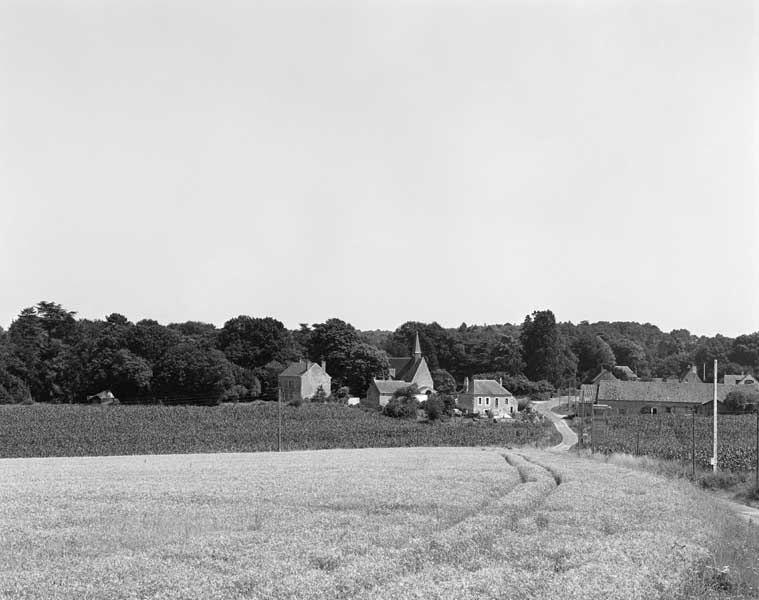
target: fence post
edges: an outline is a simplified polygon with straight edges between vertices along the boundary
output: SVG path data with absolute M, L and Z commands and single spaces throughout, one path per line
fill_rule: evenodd
M 692 467 L 692 475 L 695 481 L 695 467 L 696 463 L 695 456 L 695 417 L 696 411 L 695 407 L 692 407 Z

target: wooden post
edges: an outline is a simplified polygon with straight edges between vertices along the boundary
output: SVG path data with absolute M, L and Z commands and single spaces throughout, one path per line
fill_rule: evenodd
M 713 396 L 713 454 L 712 461 L 713 471 L 716 472 L 718 468 L 718 416 L 717 393 L 717 372 L 718 362 L 716 358 L 714 361 L 714 373 Z
M 695 456 L 695 420 L 696 408 L 692 406 L 692 475 L 695 481 L 695 467 L 696 463 Z
M 282 423 L 282 393 L 281 388 L 278 392 L 278 421 L 277 444 L 277 451 L 281 453 L 281 445 Z

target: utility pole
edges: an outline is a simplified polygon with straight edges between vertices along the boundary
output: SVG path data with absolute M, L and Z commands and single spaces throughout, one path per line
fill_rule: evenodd
M 713 396 L 713 454 L 712 461 L 713 471 L 716 472 L 718 468 L 718 419 L 717 390 L 717 374 L 718 362 L 716 358 L 714 361 L 714 373 Z

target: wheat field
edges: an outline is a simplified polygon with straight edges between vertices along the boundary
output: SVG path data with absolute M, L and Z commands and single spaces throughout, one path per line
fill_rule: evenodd
M 536 450 L 449 448 L 413 448 L 306 451 L 300 452 L 0 460 L 0 598 L 194 599 L 223 598 L 279 599 L 378 598 L 672 598 L 683 583 L 706 559 L 710 531 L 701 516 L 708 507 L 702 498 L 655 476 Z

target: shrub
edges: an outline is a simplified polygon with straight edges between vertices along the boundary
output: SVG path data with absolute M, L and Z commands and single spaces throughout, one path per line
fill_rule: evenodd
M 742 481 L 740 476 L 732 472 L 723 470 L 712 471 L 702 474 L 698 479 L 699 485 L 704 488 L 712 490 L 727 489 Z
M 737 412 L 752 412 L 759 401 L 759 394 L 749 388 L 753 387 L 748 385 L 749 389 L 745 390 L 733 390 L 729 392 L 725 398 L 725 405 L 730 409 Z
M 323 403 L 327 401 L 328 397 L 322 385 L 319 385 L 315 393 L 311 398 L 311 402 L 319 403 Z
M 437 396 L 431 396 L 424 404 L 424 410 L 429 421 L 435 421 L 440 419 L 445 414 L 445 408 L 443 400 Z
M 416 398 L 418 392 L 418 388 L 414 383 L 409 386 L 402 388 L 396 391 L 393 396 L 383 410 L 384 415 L 399 418 L 408 418 L 415 417 L 420 404 Z

